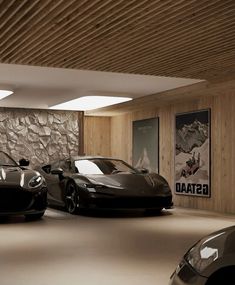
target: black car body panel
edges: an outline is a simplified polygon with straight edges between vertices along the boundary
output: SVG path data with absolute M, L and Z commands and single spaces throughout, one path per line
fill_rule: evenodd
M 182 261 L 178 266 L 174 273 L 171 276 L 169 285 L 218 285 L 222 284 L 226 285 L 235 284 L 235 226 L 232 226 L 213 233 L 205 237 L 196 243 L 185 255 Z
M 0 216 L 18 215 L 20 214 L 32 216 L 35 215 L 41 216 L 44 213 L 47 206 L 47 202 L 46 198 L 47 194 L 47 189 L 46 184 L 44 178 L 39 174 L 41 173 L 20 166 L 4 152 L 0 151 Z M 35 184 L 34 184 L 34 179 L 38 179 Z
M 79 197 L 79 208 L 92 208 L 113 209 L 134 208 L 157 209 L 168 208 L 172 207 L 172 194 L 169 186 L 166 180 L 161 176 L 155 173 L 144 174 L 120 160 L 110 158 L 96 157 L 73 157 L 50 165 L 45 165 L 39 170 L 46 180 L 48 187 L 48 200 L 51 205 L 57 205 L 66 206 L 66 188 L 68 184 L 72 182 L 76 185 L 76 190 Z M 87 164 L 88 168 L 83 167 L 79 168 L 81 161 Z M 112 167 L 116 168 L 111 171 Z M 64 170 L 61 173 L 60 169 Z M 86 172 L 81 174 L 81 171 Z M 94 174 L 92 171 L 94 167 Z

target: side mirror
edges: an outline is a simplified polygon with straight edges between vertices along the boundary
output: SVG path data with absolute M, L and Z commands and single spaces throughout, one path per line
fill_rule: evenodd
M 143 174 L 145 174 L 149 173 L 149 170 L 145 168 L 141 168 L 137 170 L 139 171 Z
M 61 175 L 63 174 L 63 170 L 60 168 L 55 168 L 57 169 L 52 169 L 51 172 L 51 174 L 56 175 L 62 176 Z
M 19 165 L 22 166 L 29 166 L 30 161 L 24 158 L 23 158 L 19 160 Z
M 42 166 L 42 169 L 45 173 L 50 174 L 51 170 L 51 166 L 49 163 L 48 165 Z

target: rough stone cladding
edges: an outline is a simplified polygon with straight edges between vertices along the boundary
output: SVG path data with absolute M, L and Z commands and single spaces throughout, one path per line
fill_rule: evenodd
M 78 112 L 66 111 L 17 109 L 11 108 L 0 108 L 0 139 L 1 145 L 0 149 L 6 152 L 10 155 L 17 161 L 23 157 L 30 160 L 30 166 L 34 167 L 38 165 L 43 164 L 72 155 L 77 155 L 79 152 L 79 119 Z

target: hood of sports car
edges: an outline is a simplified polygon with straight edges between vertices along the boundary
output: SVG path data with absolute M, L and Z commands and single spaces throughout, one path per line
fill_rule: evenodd
M 0 169 L 0 188 L 14 187 L 31 188 L 27 186 L 31 178 L 41 175 L 37 172 L 29 169 L 22 169 L 19 167 L 11 167 L 1 166 Z
M 158 179 L 159 175 L 146 174 L 142 174 L 118 173 L 119 174 L 103 175 L 90 175 L 86 176 L 90 183 L 100 185 L 106 186 L 102 189 L 98 191 L 105 192 L 113 193 L 117 194 L 119 191 L 123 196 L 126 191 L 128 196 L 131 194 L 136 195 L 150 195 L 161 194 L 162 190 Z M 168 184 L 167 185 L 169 188 Z

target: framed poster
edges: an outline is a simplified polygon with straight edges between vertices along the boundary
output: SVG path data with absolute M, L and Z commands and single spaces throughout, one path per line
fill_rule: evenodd
M 132 158 L 133 166 L 137 168 L 144 168 L 151 172 L 157 172 L 158 174 L 159 168 L 159 118 L 144 119 L 144 120 L 133 121 L 133 151 Z
M 206 197 L 210 197 L 211 193 L 210 184 L 210 109 L 180 114 L 177 114 L 175 120 L 175 193 L 178 194 L 195 196 Z

